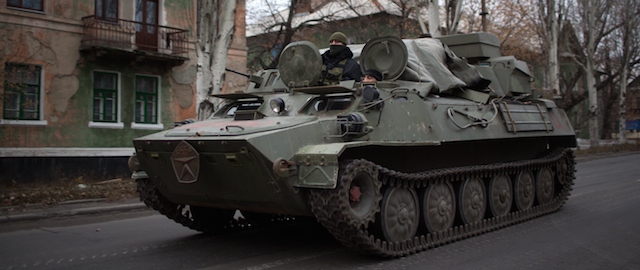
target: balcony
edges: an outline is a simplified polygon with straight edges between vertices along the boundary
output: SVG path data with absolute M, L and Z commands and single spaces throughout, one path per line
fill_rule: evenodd
M 103 20 L 92 15 L 83 17 L 83 36 L 81 42 L 81 50 L 95 52 L 96 56 L 114 55 L 119 56 L 128 56 L 137 61 L 153 60 L 157 61 L 166 62 L 172 65 L 178 65 L 188 59 L 188 30 L 133 21 L 119 19 L 113 20 Z

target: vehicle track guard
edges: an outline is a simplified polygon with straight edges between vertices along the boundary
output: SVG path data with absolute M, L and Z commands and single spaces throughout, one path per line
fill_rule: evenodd
M 311 145 L 301 148 L 295 155 L 295 161 L 298 166 L 298 176 L 293 185 L 297 187 L 304 188 L 332 189 L 336 187 L 338 177 L 339 167 L 338 158 L 345 148 L 345 144 L 341 143 L 332 143 L 334 144 L 316 145 Z
M 358 141 L 353 142 L 333 143 L 318 145 L 310 145 L 302 147 L 295 155 L 293 159 L 298 168 L 298 176 L 293 183 L 293 186 L 301 188 L 335 189 L 339 175 L 339 158 L 344 151 L 348 148 L 352 148 L 363 147 L 371 145 L 382 146 L 405 146 L 409 145 L 418 146 L 435 146 L 440 145 L 440 141 L 428 141 L 416 143 L 412 143 L 391 141 L 380 142 Z
M 134 179 L 138 179 L 149 178 L 149 177 L 145 171 L 136 171 L 132 173 L 131 178 Z

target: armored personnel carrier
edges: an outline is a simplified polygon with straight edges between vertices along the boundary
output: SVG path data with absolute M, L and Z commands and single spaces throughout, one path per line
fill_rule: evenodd
M 318 48 L 308 41 L 291 43 L 283 51 L 278 69 L 261 71 L 251 77 L 247 91 L 214 95 L 224 100 L 224 105 L 208 120 L 188 124 L 133 140 L 137 154 L 129 160 L 142 201 L 173 220 L 198 231 L 213 232 L 228 230 L 235 210 L 241 210 L 248 222 L 263 223 L 272 215 L 314 218 L 347 247 L 361 252 L 387 257 L 403 256 L 501 228 L 558 210 L 566 201 L 574 181 L 574 157 L 570 148 L 576 145 L 575 134 L 565 112 L 550 100 L 542 99 L 530 86 L 531 77 L 527 65 L 513 57 L 500 55 L 498 39 L 487 32 L 436 39 L 401 39 L 394 37 L 380 37 L 352 47 L 363 69 L 376 69 L 385 76 L 373 86 L 352 81 L 343 81 L 338 85 L 318 86 L 322 61 Z

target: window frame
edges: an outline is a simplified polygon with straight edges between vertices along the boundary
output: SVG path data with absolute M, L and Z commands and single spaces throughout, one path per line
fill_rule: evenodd
M 0 125 L 25 125 L 32 126 L 47 125 L 47 121 L 43 120 L 43 115 L 44 97 L 43 93 L 44 81 L 44 66 L 25 63 L 18 63 L 6 62 L 3 67 L 4 77 L 2 97 L 2 117 L 0 117 Z M 24 104 L 25 100 L 24 96 L 26 91 L 21 91 L 22 87 L 16 91 L 10 91 L 8 86 L 9 80 L 9 70 L 10 66 L 20 66 L 28 68 L 33 67 L 37 69 L 36 79 L 37 77 L 37 83 L 32 83 L 26 82 L 24 87 L 35 87 L 35 99 L 37 103 L 34 107 L 36 117 L 31 118 L 23 117 Z M 14 118 L 5 118 L 7 115 L 7 102 L 9 99 L 6 95 L 12 93 L 16 93 L 19 95 L 18 100 L 18 117 Z
M 95 0 L 94 5 L 94 16 L 96 20 L 104 21 L 109 22 L 118 22 L 119 18 L 119 1 L 117 0 Z M 116 13 L 114 18 L 106 17 L 106 8 L 107 10 L 105 3 L 109 1 L 115 1 L 116 9 L 115 13 Z M 99 14 L 98 5 L 98 1 L 102 1 L 102 8 Z
M 134 81 L 133 120 L 131 123 L 131 129 L 160 130 L 164 129 L 164 125 L 161 121 L 161 76 L 142 74 L 136 74 L 134 77 Z M 155 80 L 155 94 L 144 92 L 138 91 L 138 78 L 151 78 Z M 154 110 L 155 114 L 155 121 L 148 121 L 146 114 L 149 99 L 147 98 L 152 96 L 156 97 L 155 98 L 155 106 Z M 142 110 L 144 121 L 138 121 L 139 116 L 138 113 L 138 105 L 141 101 L 143 106 Z M 138 99 L 139 95 L 141 95 L 145 98 L 142 99 Z
M 7 0 L 6 3 L 6 7 L 12 9 L 18 9 L 23 10 L 40 12 L 44 12 L 45 8 L 45 1 L 43 0 L 19 0 L 21 4 L 17 5 L 11 4 L 9 0 Z M 25 7 L 25 1 L 39 1 L 41 9 L 37 9 L 33 8 Z
M 122 129 L 124 125 L 121 120 L 122 110 L 121 102 L 122 98 L 121 89 L 121 74 L 120 72 L 104 70 L 92 70 L 91 75 L 91 87 L 92 91 L 90 107 L 91 110 L 90 115 L 90 119 L 88 126 L 91 128 L 99 128 Z M 96 120 L 94 117 L 95 109 L 94 105 L 96 94 L 95 77 L 96 73 L 107 74 L 112 74 L 116 75 L 116 86 L 115 92 L 116 96 L 114 113 L 115 113 L 115 121 L 106 121 Z M 98 89 L 98 92 L 102 93 L 109 92 L 113 93 L 114 90 L 104 89 Z M 106 110 L 106 107 L 103 107 L 103 110 Z

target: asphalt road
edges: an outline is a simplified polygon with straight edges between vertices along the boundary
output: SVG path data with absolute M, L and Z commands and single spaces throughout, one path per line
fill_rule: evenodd
M 214 236 L 199 234 L 151 211 L 130 212 L 105 216 L 68 218 L 21 224 L 22 228 L 0 229 L 0 269 L 250 269 L 254 270 L 269 269 L 638 269 L 640 265 L 640 211 L 636 210 L 640 203 L 640 154 L 634 154 L 579 162 L 576 183 L 567 204 L 558 212 L 493 232 L 436 248 L 403 258 L 386 260 L 358 254 L 344 248 L 319 226 L 292 224 L 270 229 L 258 229 L 243 231 L 232 235 Z

